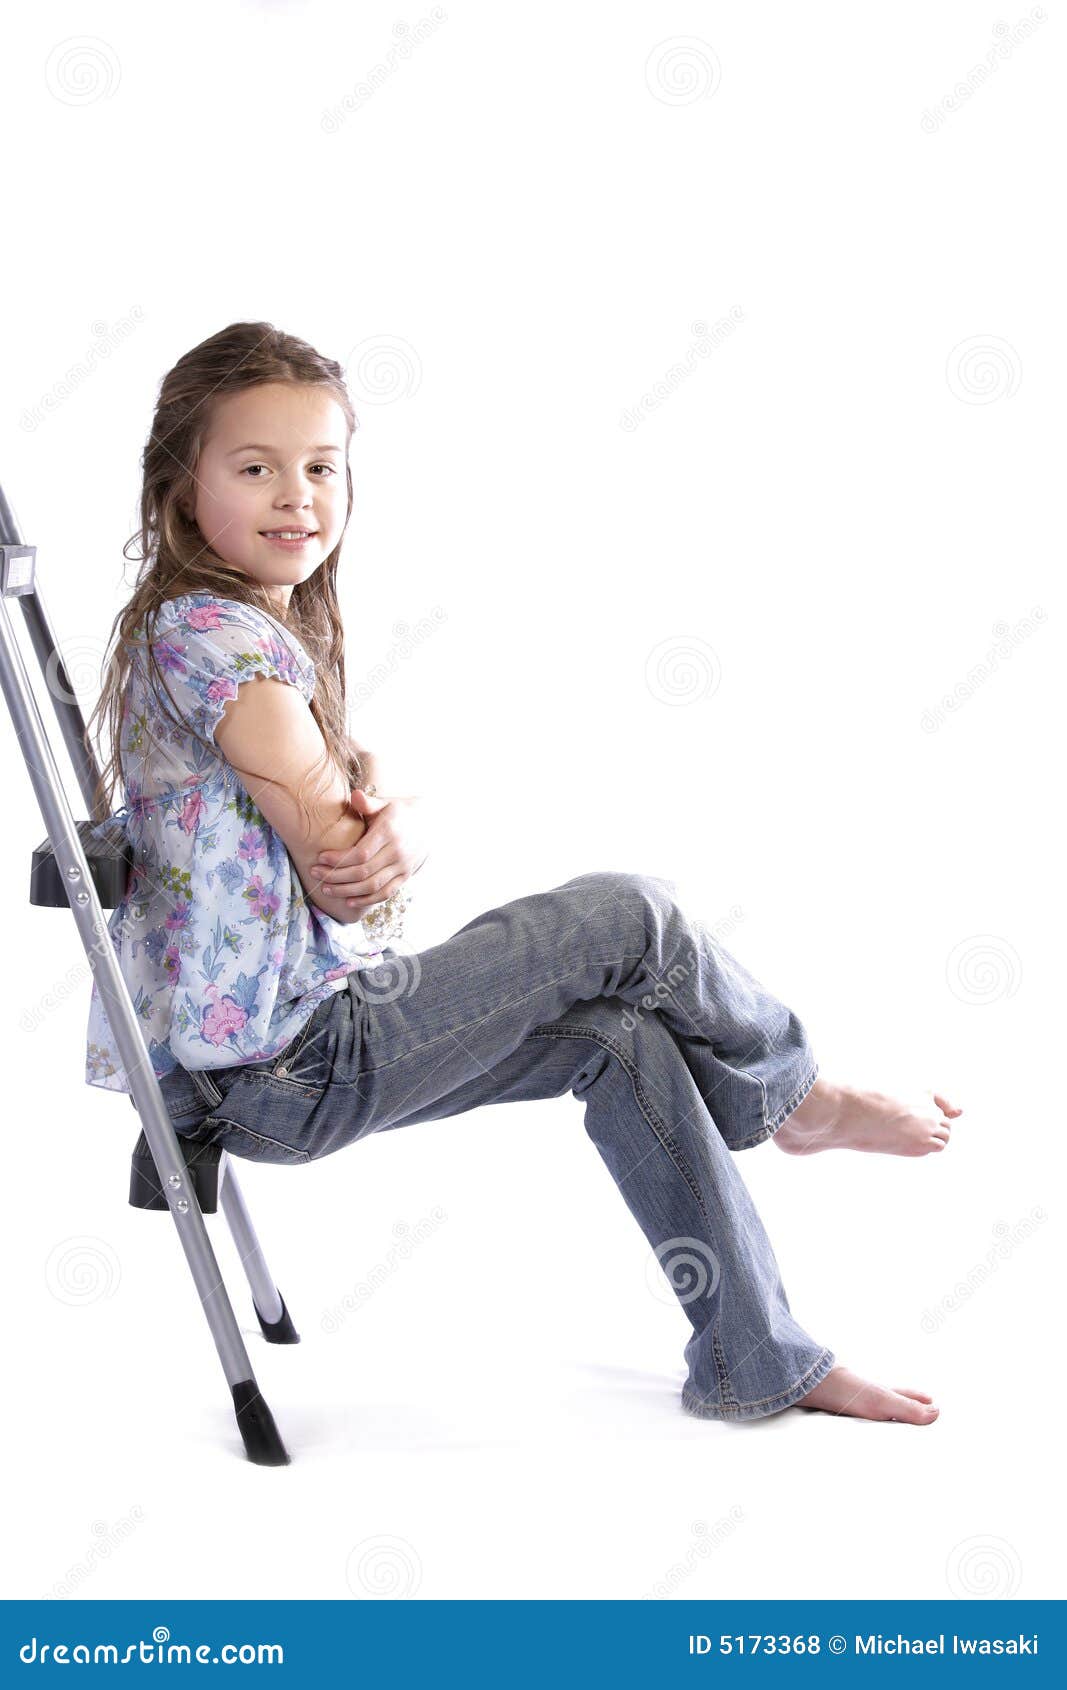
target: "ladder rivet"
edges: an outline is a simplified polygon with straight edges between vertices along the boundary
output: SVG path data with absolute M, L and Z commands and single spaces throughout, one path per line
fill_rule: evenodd
M 180 1213 L 188 1213 L 189 1205 L 188 1199 L 182 1198 L 177 1201 L 176 1207 Z
M 181 1177 L 177 1174 L 172 1174 L 169 1178 L 169 1184 L 176 1189 L 181 1187 Z
M 75 881 L 81 878 L 81 873 L 80 868 L 76 865 L 71 865 L 66 871 L 68 880 Z
M 87 891 L 81 890 L 76 895 L 75 901 L 80 905 L 88 904 L 89 900 L 89 895 Z

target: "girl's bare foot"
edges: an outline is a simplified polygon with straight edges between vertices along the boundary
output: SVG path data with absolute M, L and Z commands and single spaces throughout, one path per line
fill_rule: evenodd
M 929 1395 L 915 1391 L 884 1388 L 868 1382 L 844 1366 L 834 1366 L 815 1388 L 793 1406 L 878 1421 L 898 1421 L 921 1425 L 931 1424 L 940 1414 Z
M 878 1092 L 825 1081 L 819 1076 L 801 1103 L 774 1133 L 774 1143 L 789 1154 L 808 1154 L 835 1148 L 915 1156 L 945 1149 L 950 1135 L 949 1119 L 962 1114 L 962 1110 L 931 1090 L 908 1102 Z

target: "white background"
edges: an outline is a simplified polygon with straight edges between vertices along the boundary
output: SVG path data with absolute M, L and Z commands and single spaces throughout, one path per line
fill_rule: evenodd
M 927 1430 L 792 1412 L 738 1428 L 689 1418 L 678 1403 L 688 1319 L 647 1287 L 648 1248 L 566 1097 L 401 1130 L 300 1170 L 237 1164 L 261 1238 L 304 1342 L 288 1350 L 263 1343 L 221 1214 L 208 1221 L 261 1384 L 294 1460 L 280 1471 L 245 1462 L 221 1371 L 170 1220 L 125 1205 L 134 1112 L 83 1081 L 89 973 L 69 915 L 27 905 L 29 857 L 44 832 L 10 728 L 3 743 L 7 941 L 3 982 L 6 1595 L 21 1597 L 1050 1597 L 1061 1530 L 1049 1488 L 1061 1454 L 1062 901 L 1062 768 L 1063 18 L 1057 7 L 1013 45 L 1021 8 L 607 4 L 521 8 L 452 0 L 419 40 L 431 8 L 211 1 L 170 13 L 129 5 L 48 7 L 5 43 L 5 374 L 0 469 L 87 710 L 124 584 L 122 545 L 136 525 L 140 458 L 160 377 L 185 350 L 234 320 L 273 321 L 345 364 L 360 424 L 351 452 L 357 499 L 341 568 L 355 734 L 389 760 L 395 787 L 432 797 L 440 830 L 408 927 L 413 948 L 440 942 L 482 909 L 596 867 L 670 875 L 706 922 L 733 921 L 729 947 L 805 1019 L 825 1075 L 883 1089 L 936 1085 L 965 1106 L 946 1153 L 917 1160 L 836 1152 L 799 1161 L 766 1144 L 738 1158 L 775 1246 L 795 1314 L 840 1360 L 883 1383 L 933 1391 L 942 1417 Z M 394 1246 L 438 1209 L 445 1217 L 401 1260 Z

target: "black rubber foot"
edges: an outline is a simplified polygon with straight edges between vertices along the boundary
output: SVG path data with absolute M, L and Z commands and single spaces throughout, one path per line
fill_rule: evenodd
M 293 1324 L 284 1299 L 278 1292 L 282 1307 L 282 1313 L 276 1322 L 270 1323 L 265 1321 L 253 1299 L 253 1305 L 264 1336 L 269 1342 L 279 1344 L 291 1344 L 300 1342 L 300 1336 Z
M 289 1464 L 290 1457 L 282 1442 L 270 1409 L 260 1394 L 254 1380 L 247 1380 L 234 1385 L 232 1391 L 238 1424 L 249 1460 L 258 1465 L 277 1466 Z

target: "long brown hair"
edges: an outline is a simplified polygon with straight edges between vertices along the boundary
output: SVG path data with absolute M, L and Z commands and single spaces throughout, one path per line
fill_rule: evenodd
M 196 471 L 217 398 L 264 383 L 287 382 L 328 387 L 346 417 L 347 522 L 354 501 L 347 447 L 358 424 L 345 384 L 342 367 L 299 339 L 263 322 L 232 324 L 185 353 L 163 379 L 142 463 L 141 524 L 122 549 L 140 565 L 131 597 L 112 624 L 104 685 L 87 727 L 87 743 L 95 722 L 103 726 L 110 749 L 95 793 L 101 816 L 111 812 L 122 775 L 120 740 L 124 697 L 135 647 L 141 647 L 174 712 L 182 719 L 155 656 L 152 637 L 161 602 L 190 592 L 205 591 L 252 605 L 294 631 L 316 667 L 316 686 L 310 709 L 324 737 L 326 752 L 355 786 L 362 783 L 363 769 L 346 739 L 344 636 L 335 586 L 342 540 L 307 581 L 294 585 L 284 612 L 254 578 L 220 558 L 205 542 L 193 518 Z M 192 737 L 207 743 L 189 724 Z

